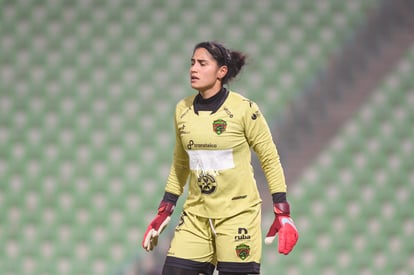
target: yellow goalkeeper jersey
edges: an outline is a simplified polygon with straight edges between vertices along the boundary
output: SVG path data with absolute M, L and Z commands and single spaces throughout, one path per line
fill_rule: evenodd
M 166 185 L 165 191 L 178 195 L 182 194 L 185 186 L 188 181 L 188 195 L 183 207 L 185 211 L 203 217 L 215 219 L 229 217 L 241 212 L 250 207 L 261 202 L 260 195 L 255 181 L 253 168 L 251 164 L 251 148 L 256 153 L 266 177 L 270 193 L 286 192 L 285 178 L 277 150 L 271 135 L 268 125 L 257 104 L 237 93 L 230 91 L 224 102 L 216 112 L 202 111 L 195 112 L 193 103 L 196 95 L 189 96 L 178 103 L 176 107 L 175 118 L 176 140 L 173 161 Z

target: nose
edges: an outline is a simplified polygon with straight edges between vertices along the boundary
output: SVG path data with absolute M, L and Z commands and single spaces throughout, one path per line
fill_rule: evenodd
M 190 73 L 196 73 L 197 71 L 196 65 L 191 65 L 190 69 Z

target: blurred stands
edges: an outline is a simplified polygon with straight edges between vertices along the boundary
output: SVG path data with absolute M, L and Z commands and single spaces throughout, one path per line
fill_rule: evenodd
M 234 48 L 247 52 L 252 59 L 239 80 L 231 84 L 231 88 L 257 101 L 272 124 L 281 118 L 289 103 L 303 94 L 303 88 L 328 61 L 330 57 L 355 30 L 364 25 L 366 16 L 379 4 L 380 0 L 256 1 L 243 0 L 213 1 L 160 0 L 112 1 L 82 0 L 78 1 L 34 0 L 0 1 L 0 216 L 1 274 L 114 274 L 121 273 L 148 274 L 162 262 L 173 225 L 165 233 L 156 252 L 145 255 L 139 245 L 145 227 L 154 214 L 162 194 L 170 163 L 174 138 L 171 118 L 176 101 L 192 92 L 188 84 L 188 66 L 193 44 L 203 40 L 219 40 Z M 309 201 L 324 209 L 325 200 L 333 211 L 344 204 L 333 207 L 330 198 L 322 198 L 307 185 L 324 183 L 305 178 L 298 185 L 305 189 L 293 189 L 292 201 L 302 229 L 301 246 L 288 261 L 272 252 L 264 259 L 263 272 L 268 275 L 275 262 L 288 270 L 296 268 L 330 268 L 335 270 L 336 266 L 328 264 L 313 251 L 313 234 L 333 242 L 330 233 L 318 235 L 320 228 L 313 227 L 315 220 L 305 216 Z M 400 237 L 411 233 L 412 223 L 407 219 L 403 231 L 394 233 L 392 241 L 402 260 L 410 256 Z M 398 192 L 408 203 L 411 187 L 399 188 Z M 400 205 L 395 199 L 384 206 L 400 216 L 395 207 Z M 353 151 L 331 156 L 336 159 L 353 158 Z M 398 105 L 402 111 L 399 115 L 411 122 L 409 112 Z M 371 199 L 377 203 L 386 198 L 376 192 Z M 332 252 L 343 253 L 345 261 L 354 256 L 332 248 Z M 361 229 L 358 236 L 363 244 L 366 232 Z M 350 182 L 349 171 L 345 171 L 344 185 Z M 373 227 L 382 225 L 382 220 L 373 220 Z M 359 265 L 345 265 L 366 268 L 362 259 Z M 301 259 L 304 264 L 297 265 L 298 254 Z M 410 132 L 405 132 L 407 147 Z M 333 168 L 329 178 L 336 178 Z M 382 174 L 384 184 L 389 175 Z M 339 226 L 348 220 L 338 220 Z M 398 179 L 407 180 L 403 173 Z M 397 163 L 400 155 L 393 155 Z
M 384 1 L 369 13 L 366 17 L 366 22 L 347 38 L 346 42 L 330 57 L 327 63 L 305 87 L 300 96 L 286 104 L 287 110 L 283 112 L 282 119 L 276 121 L 275 130 L 280 153 L 285 166 L 285 174 L 289 182 L 294 181 L 300 176 L 300 172 L 306 167 L 324 146 L 353 114 L 375 89 L 380 81 L 386 76 L 414 41 L 414 19 L 411 15 L 414 11 L 414 2 L 403 0 L 397 0 L 392 2 Z
M 277 256 L 274 248 L 265 247 L 265 262 L 263 274 L 270 274 L 276 269 L 285 274 L 411 274 L 414 267 L 414 243 L 410 237 L 414 232 L 414 222 L 410 206 L 414 200 L 414 162 L 412 156 L 414 148 L 414 113 L 412 109 L 414 101 L 414 43 L 409 50 L 354 116 L 326 146 L 321 153 L 307 169 L 303 175 L 290 190 L 290 200 L 293 208 L 294 218 L 301 233 L 301 237 L 294 252 L 288 257 Z M 273 218 L 270 214 L 266 224 L 270 224 Z

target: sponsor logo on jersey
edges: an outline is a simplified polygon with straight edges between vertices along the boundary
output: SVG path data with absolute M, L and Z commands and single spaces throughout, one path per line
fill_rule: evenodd
M 235 247 L 236 254 L 240 259 L 245 260 L 250 254 L 250 246 L 249 246 L 245 244 L 240 244 Z
M 213 131 L 218 135 L 222 134 L 226 129 L 227 125 L 227 123 L 226 121 L 222 119 L 218 119 L 213 122 Z
M 256 112 L 252 114 L 251 118 L 252 120 L 256 120 L 260 115 L 260 113 L 261 112 L 257 111 Z
M 212 175 L 208 174 L 201 174 L 198 178 L 197 182 L 202 194 L 211 194 L 215 192 L 216 190 L 217 184 L 215 179 Z
M 248 196 L 246 195 L 239 195 L 241 196 L 236 196 L 231 199 L 231 200 L 235 200 L 244 199 Z
M 180 116 L 181 119 L 186 116 L 191 109 L 191 107 L 190 107 L 186 109 Z
M 244 101 L 248 102 L 250 107 L 254 106 L 253 105 L 253 101 L 248 99 L 244 99 Z
M 197 143 L 193 141 L 195 140 L 190 140 L 187 145 L 187 149 L 191 150 L 192 149 L 207 149 L 216 148 L 218 147 L 217 144 L 207 143 Z
M 248 230 L 245 228 L 238 228 L 238 233 L 239 234 L 235 235 L 234 240 L 237 241 L 250 240 L 251 236 L 248 234 Z
M 186 127 L 184 123 L 182 126 L 178 128 L 179 134 L 182 135 L 186 134 L 190 134 L 190 132 L 185 130 Z
M 232 114 L 230 110 L 226 107 L 224 107 L 224 110 L 229 117 L 232 118 L 233 118 L 234 115 Z

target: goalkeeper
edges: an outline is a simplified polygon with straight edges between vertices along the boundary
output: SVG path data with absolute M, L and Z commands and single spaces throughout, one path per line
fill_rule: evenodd
M 228 49 L 218 42 L 201 42 L 194 47 L 189 71 L 191 86 L 197 93 L 182 100 L 176 106 L 175 119 L 176 139 L 173 161 L 166 185 L 165 192 L 158 209 L 158 214 L 150 223 L 143 238 L 142 245 L 145 250 L 150 251 L 157 245 L 158 237 L 169 221 L 175 205 L 187 182 L 189 186 L 180 221 L 175 231 L 163 268 L 163 275 L 211 275 L 217 267 L 220 275 L 251 274 L 259 274 L 262 249 L 261 220 L 261 199 L 257 188 L 251 163 L 251 149 L 257 154 L 268 183 L 269 189 L 273 199 L 274 221 L 267 234 L 264 242 L 270 244 L 278 236 L 278 253 L 289 254 L 298 240 L 298 233 L 290 215 L 290 208 L 286 198 L 286 188 L 285 179 L 278 153 L 266 121 L 256 104 L 238 93 L 229 90 L 224 86 L 237 75 L 245 64 L 246 54 Z

